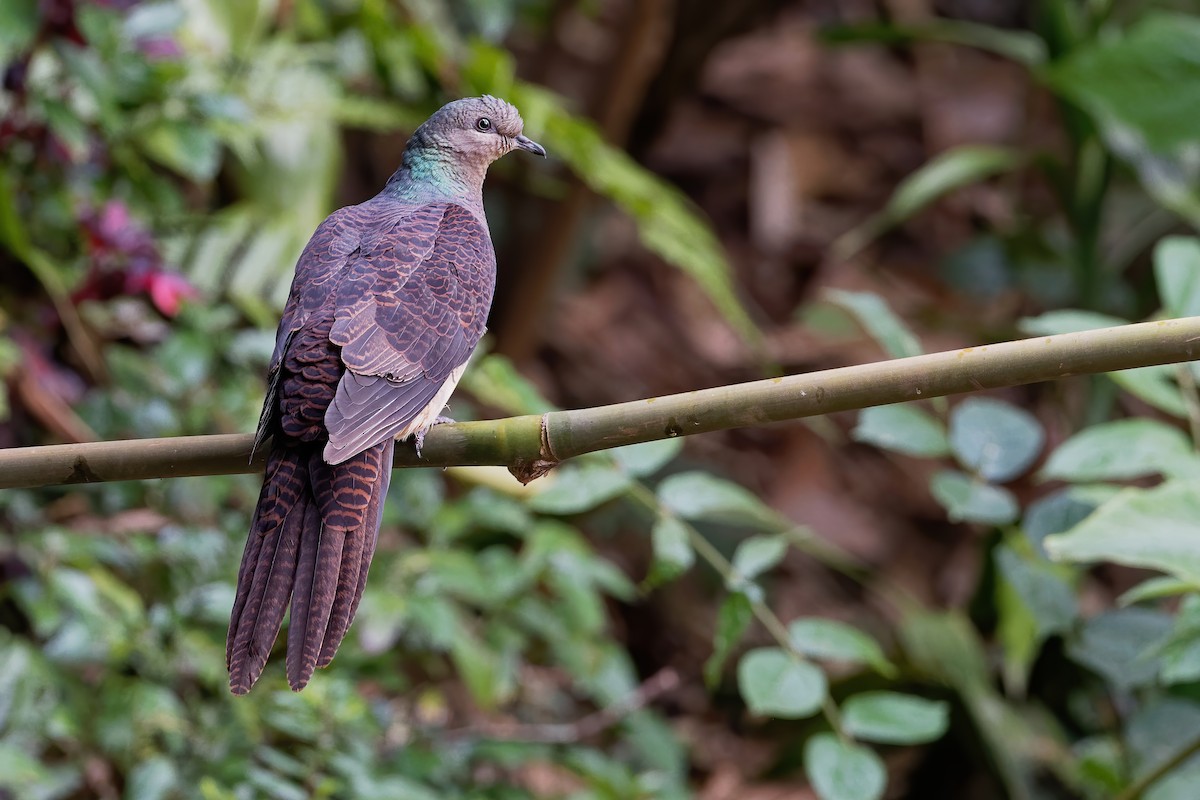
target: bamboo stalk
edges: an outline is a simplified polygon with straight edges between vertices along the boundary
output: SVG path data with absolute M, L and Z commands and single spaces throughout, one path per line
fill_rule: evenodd
M 594 451 L 665 438 L 761 424 L 868 407 L 1082 375 L 1194 360 L 1200 352 L 1200 316 L 1041 337 L 745 383 L 592 408 L 437 426 L 426 437 L 421 459 L 408 445 L 397 448 L 396 467 L 476 465 L 505 465 L 523 480 L 531 480 L 562 460 Z M 0 489 L 109 481 L 253 472 L 262 469 L 261 457 L 250 463 L 251 435 L 215 435 L 75 444 L 0 450 Z

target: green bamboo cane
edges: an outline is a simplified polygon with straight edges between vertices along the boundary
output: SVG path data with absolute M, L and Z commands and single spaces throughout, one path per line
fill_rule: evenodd
M 725 386 L 598 407 L 500 419 L 438 425 L 428 433 L 420 459 L 408 444 L 396 449 L 396 467 L 488 465 L 505 465 L 522 481 L 532 480 L 565 459 L 595 451 L 660 439 L 763 424 L 868 407 L 1119 370 L 1194 360 L 1200 352 L 1200 316 L 1047 336 Z M 0 450 L 0 489 L 200 475 L 248 473 L 262 469 L 262 457 L 250 462 L 251 435 L 194 436 L 60 445 Z

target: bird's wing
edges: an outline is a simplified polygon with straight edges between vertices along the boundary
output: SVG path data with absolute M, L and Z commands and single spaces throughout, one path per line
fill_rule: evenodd
M 495 257 L 487 231 L 468 209 L 452 203 L 426 205 L 365 237 L 336 282 L 334 320 L 328 339 L 341 348 L 341 359 L 346 368 L 324 418 L 329 437 L 324 456 L 329 463 L 338 463 L 387 439 L 415 432 L 413 426 L 426 418 L 426 409 L 469 357 L 484 332 L 495 284 Z
M 313 313 L 329 302 L 331 297 L 330 283 L 336 281 L 359 251 L 372 216 L 367 204 L 338 209 L 319 225 L 300 256 L 284 311 L 278 327 L 275 347 L 269 367 L 267 392 L 257 429 L 252 453 L 258 450 L 275 431 L 282 377 L 281 368 L 285 354 L 292 348 L 295 337 Z

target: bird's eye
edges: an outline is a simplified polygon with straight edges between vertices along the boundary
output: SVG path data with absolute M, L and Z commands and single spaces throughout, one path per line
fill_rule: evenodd
M 492 128 L 492 121 L 488 118 L 484 117 L 478 119 L 476 123 L 476 127 L 479 131 L 484 132 L 490 131 Z

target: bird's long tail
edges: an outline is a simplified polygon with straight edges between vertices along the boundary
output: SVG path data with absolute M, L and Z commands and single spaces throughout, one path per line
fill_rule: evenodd
M 336 465 L 326 464 L 319 443 L 276 444 L 268 458 L 266 475 L 239 570 L 237 590 L 229 627 L 226 654 L 232 693 L 245 695 L 260 677 L 278 633 L 290 598 L 291 607 L 286 664 L 290 687 L 298 691 L 306 686 L 316 667 L 324 667 L 331 661 L 347 631 L 360 602 L 376 544 L 383 504 L 390 481 L 394 443 L 390 440 Z

